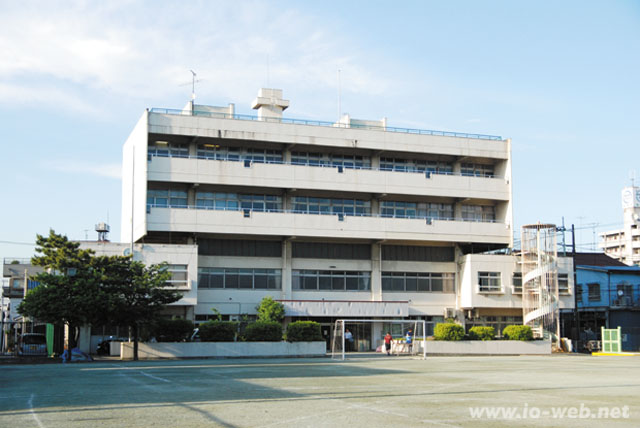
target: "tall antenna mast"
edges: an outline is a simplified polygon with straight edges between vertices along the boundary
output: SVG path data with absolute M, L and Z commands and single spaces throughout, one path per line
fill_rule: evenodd
M 635 187 L 636 171 L 635 169 L 629 171 L 629 177 L 631 181 L 631 186 L 634 187 Z
M 197 74 L 192 70 L 189 71 L 192 73 L 192 92 L 191 96 L 192 102 L 194 102 L 196 97 L 195 92 L 195 88 L 196 78 Z

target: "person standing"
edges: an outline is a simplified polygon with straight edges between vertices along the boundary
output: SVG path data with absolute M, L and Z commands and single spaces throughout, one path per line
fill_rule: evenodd
M 350 352 L 352 349 L 352 345 L 354 341 L 353 336 L 349 329 L 346 329 L 344 334 L 345 344 L 345 351 Z
M 387 355 L 391 355 L 390 352 L 391 348 L 392 336 L 389 331 L 384 338 L 385 350 L 386 348 Z
M 413 332 L 411 328 L 407 331 L 405 339 L 406 346 L 407 344 L 409 354 L 413 353 L 412 352 L 413 340 Z

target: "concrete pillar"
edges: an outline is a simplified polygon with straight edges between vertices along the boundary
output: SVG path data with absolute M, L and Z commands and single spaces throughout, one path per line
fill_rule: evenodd
M 282 300 L 292 300 L 292 268 L 291 270 L 292 262 L 292 244 L 290 240 L 284 240 L 282 244 Z
M 371 213 L 374 217 L 375 216 L 380 214 L 380 200 L 374 197 L 371 201 Z
M 376 301 L 382 301 L 381 274 L 381 244 L 375 242 L 372 246 L 372 260 L 371 283 L 371 300 Z

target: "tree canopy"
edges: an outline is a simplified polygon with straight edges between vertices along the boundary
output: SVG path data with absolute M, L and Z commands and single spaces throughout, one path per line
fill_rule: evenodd
M 48 237 L 37 235 L 37 252 L 41 254 L 32 258 L 32 264 L 45 267 L 48 271 L 38 274 L 35 278 L 41 285 L 29 291 L 18 309 L 21 314 L 32 317 L 38 320 L 55 324 L 68 324 L 71 330 L 69 347 L 74 347 L 76 343 L 77 327 L 88 324 L 95 325 L 126 325 L 132 328 L 134 339 L 134 359 L 137 359 L 137 342 L 139 328 L 141 324 L 153 321 L 167 305 L 180 299 L 182 295 L 177 290 L 165 287 L 170 275 L 165 264 L 146 266 L 128 256 L 95 256 L 93 251 L 79 249 L 79 243 L 73 242 L 51 230 Z
M 282 303 L 275 301 L 272 297 L 268 296 L 263 298 L 259 305 L 256 308 L 258 313 L 258 317 L 257 317 L 259 321 L 271 321 L 282 322 L 284 318 L 285 312 L 284 306 Z

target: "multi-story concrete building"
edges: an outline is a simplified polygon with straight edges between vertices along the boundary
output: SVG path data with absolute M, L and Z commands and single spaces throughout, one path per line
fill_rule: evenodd
M 623 188 L 622 195 L 623 221 L 623 228 L 621 229 L 610 231 L 600 234 L 601 240 L 600 246 L 607 255 L 627 265 L 631 266 L 635 265 L 640 266 L 640 188 L 635 186 Z
M 168 261 L 184 281 L 185 298 L 173 306 L 176 312 L 200 322 L 213 316 L 212 308 L 229 317 L 255 313 L 255 307 L 264 296 L 272 296 L 285 304 L 287 319 L 314 319 L 327 326 L 337 318 L 421 318 L 432 324 L 451 315 L 463 322 L 501 325 L 523 322 L 515 256 L 478 254 L 512 247 L 513 230 L 510 140 L 495 136 L 392 128 L 385 121 L 362 121 L 345 116 L 336 123 L 289 119 L 281 114 L 290 105 L 280 90 L 262 89 L 252 106 L 259 111 L 257 117 L 234 114 L 234 107 L 187 106 L 184 110 L 153 109 L 145 111 L 123 147 L 122 240 L 138 251 L 158 245 L 184 245 L 190 255 L 178 262 L 169 257 Z M 361 333 L 369 340 L 377 338 L 380 326 Z

